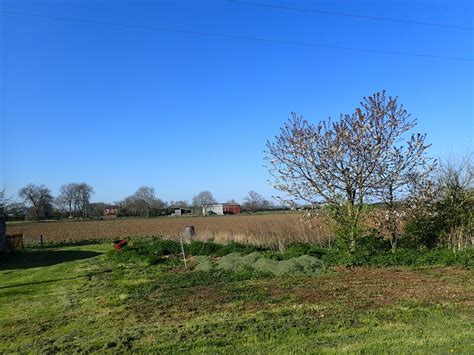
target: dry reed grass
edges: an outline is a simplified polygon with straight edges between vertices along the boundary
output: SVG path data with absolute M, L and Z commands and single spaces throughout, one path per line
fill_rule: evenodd
M 141 219 L 125 219 L 101 221 L 78 221 L 27 223 L 13 224 L 7 225 L 7 234 L 23 233 L 26 242 L 35 243 L 41 234 L 45 243 L 74 242 L 95 239 L 109 240 L 125 237 L 160 235 L 171 238 L 182 232 L 186 226 L 191 225 L 195 226 L 198 240 L 211 240 L 221 243 L 232 241 L 246 243 L 266 245 L 278 248 L 282 248 L 289 243 L 296 242 L 324 243 L 330 235 L 330 229 L 321 221 L 316 228 L 312 228 L 307 224 L 301 222 L 299 214 L 272 214 L 270 215 L 248 215 L 213 217 L 188 217 Z

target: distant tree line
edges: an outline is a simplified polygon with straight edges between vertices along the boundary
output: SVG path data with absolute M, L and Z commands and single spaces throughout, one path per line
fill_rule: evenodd
M 118 216 L 143 217 L 147 218 L 172 214 L 175 209 L 182 208 L 189 210 L 198 215 L 202 214 L 203 209 L 218 202 L 210 191 L 203 191 L 194 196 L 191 204 L 183 200 L 165 202 L 157 196 L 154 187 L 143 186 L 137 189 L 135 193 L 111 204 L 103 202 L 90 202 L 95 192 L 92 186 L 86 183 L 81 183 L 70 183 L 60 186 L 58 196 L 54 197 L 50 189 L 44 185 L 28 184 L 19 190 L 18 195 L 20 202 L 7 198 L 4 191 L 0 191 L 0 213 L 11 220 L 20 220 L 25 219 L 30 220 L 69 219 L 79 219 L 100 218 L 107 207 L 113 206 L 118 208 Z M 242 210 L 251 213 L 271 209 L 272 204 L 255 191 L 251 191 L 243 198 Z M 234 200 L 230 200 L 226 203 L 238 203 Z

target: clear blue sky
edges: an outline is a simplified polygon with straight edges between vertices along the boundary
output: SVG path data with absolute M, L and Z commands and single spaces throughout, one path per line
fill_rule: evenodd
M 275 193 L 267 183 L 269 177 L 263 165 L 265 142 L 273 137 L 292 110 L 314 121 L 352 111 L 363 97 L 383 89 L 400 100 L 419 122 L 418 130 L 428 134 L 433 156 L 447 157 L 473 151 L 474 117 L 473 62 L 374 53 L 193 35 L 1 13 L 0 17 L 1 119 L 0 134 L 2 154 L 1 182 L 10 196 L 27 183 L 45 184 L 56 194 L 61 183 L 85 181 L 95 187 L 94 201 L 110 202 L 124 198 L 142 185 L 154 186 L 160 198 L 167 200 L 190 199 L 201 190 L 211 190 L 219 201 L 235 198 L 240 201 L 249 190 L 255 190 L 268 197 Z M 0 0 L 4 11 L 106 22 L 331 45 L 454 57 L 473 58 L 473 31 L 258 7 L 224 1 L 46 1 Z M 472 1 L 275 1 L 271 4 L 382 17 L 474 27 Z

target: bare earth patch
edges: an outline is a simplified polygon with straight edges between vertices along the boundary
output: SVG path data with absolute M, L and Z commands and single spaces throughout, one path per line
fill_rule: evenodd
M 472 287 L 466 286 L 472 284 L 473 271 L 454 268 L 446 268 L 423 270 L 406 270 L 367 268 L 342 269 L 332 274 L 315 276 L 306 276 L 250 280 L 210 286 L 206 285 L 187 286 L 169 291 L 160 287 L 154 291 L 146 298 L 136 301 L 133 314 L 139 317 L 146 307 L 146 321 L 155 321 L 165 314 L 168 320 L 176 321 L 184 312 L 195 315 L 219 312 L 225 309 L 252 312 L 268 309 L 273 304 L 293 306 L 295 305 L 308 304 L 332 306 L 352 310 L 378 309 L 405 302 L 412 302 L 426 304 L 447 304 L 469 308 L 473 307 L 474 292 Z
M 443 303 L 447 302 L 471 306 L 474 295 L 472 289 L 467 289 L 453 281 L 460 277 L 472 280 L 472 272 L 467 270 L 451 268 L 438 269 L 432 276 L 420 271 L 405 271 L 389 269 L 357 268 L 352 270 L 348 269 L 340 272 L 336 275 L 323 276 L 310 279 L 304 287 L 297 288 L 296 292 L 300 301 L 310 303 L 319 303 L 336 301 L 345 303 L 352 308 L 376 308 L 404 301 L 416 301 L 426 303 Z M 439 276 L 444 276 L 441 280 Z

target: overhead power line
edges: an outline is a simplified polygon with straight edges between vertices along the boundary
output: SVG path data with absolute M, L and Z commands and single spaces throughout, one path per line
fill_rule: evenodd
M 237 0 L 226 0 L 233 3 L 254 6 L 284 10 L 312 13 L 324 15 L 338 16 L 347 17 L 370 20 L 409 24 L 428 26 L 461 30 L 474 30 L 474 27 L 447 24 L 428 22 L 418 21 L 403 19 L 392 18 L 372 16 L 349 13 L 304 8 L 286 6 L 278 5 L 267 3 L 253 2 Z
M 472 58 L 443 56 L 428 54 L 374 49 L 333 45 L 309 42 L 302 42 L 247 36 L 188 30 L 183 30 L 161 27 L 142 25 L 128 24 L 112 22 L 108 22 L 85 19 L 46 15 L 33 14 L 21 12 L 5 11 L 0 11 L 1 14 L 9 15 L 44 18 L 61 21 L 67 21 L 81 23 L 137 29 L 162 32 L 188 34 L 192 35 L 243 40 L 290 45 L 322 48 L 373 53 L 407 56 L 461 61 L 474 61 Z

